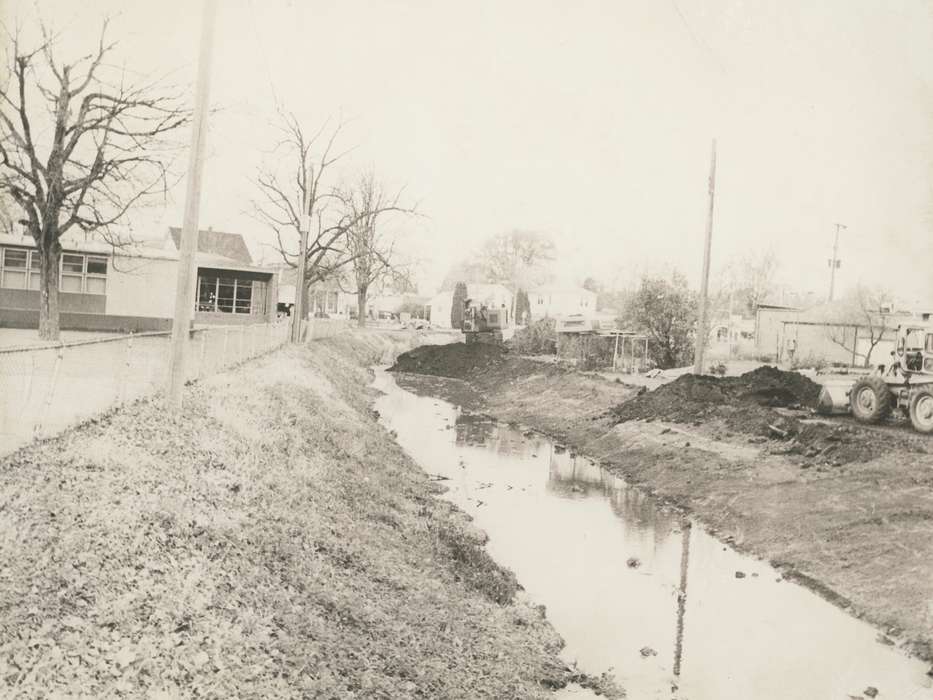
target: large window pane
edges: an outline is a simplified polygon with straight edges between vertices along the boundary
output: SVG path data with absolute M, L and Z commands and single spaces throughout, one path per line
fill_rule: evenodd
M 10 269 L 4 269 L 2 272 L 2 286 L 6 288 L 22 289 L 25 288 L 26 276 L 26 272 Z
M 61 278 L 60 290 L 64 292 L 78 293 L 82 292 L 82 275 L 63 274 Z
M 213 277 L 201 276 L 198 281 L 198 301 L 197 310 L 204 312 L 212 312 L 216 310 L 217 277 Z
M 107 258 L 99 257 L 87 257 L 87 273 L 90 274 L 107 275 Z
M 21 269 L 25 269 L 27 265 L 28 250 L 8 249 L 4 249 L 3 262 L 3 267 L 8 269 L 12 268 Z
M 30 268 L 38 271 L 40 268 L 40 255 L 38 251 L 30 251 Z
M 40 290 L 40 275 L 38 271 L 33 271 L 29 273 L 28 288 L 31 290 Z
M 84 255 L 64 254 L 62 257 L 62 272 L 67 273 L 82 274 L 84 271 Z
M 248 280 L 237 280 L 236 289 L 236 297 L 235 312 L 239 313 L 250 314 L 252 294 L 252 281 Z
M 99 276 L 89 276 L 86 279 L 86 293 L 93 294 L 106 294 L 106 278 Z
M 258 315 L 265 314 L 265 300 L 267 292 L 267 284 L 263 281 L 255 280 L 257 281 L 253 281 L 253 292 L 251 309 L 253 314 Z
M 221 278 L 219 284 L 217 310 L 223 312 L 232 313 L 234 309 L 235 295 L 235 280 Z

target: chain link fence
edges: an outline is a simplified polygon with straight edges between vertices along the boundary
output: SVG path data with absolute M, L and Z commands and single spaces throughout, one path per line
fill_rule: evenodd
M 123 404 L 162 390 L 167 380 L 171 332 L 153 332 L 68 342 L 53 346 L 0 348 L 0 455 L 8 453 L 33 439 L 46 437 Z M 202 327 L 192 331 L 187 366 L 187 380 L 203 378 L 279 347 L 288 341 L 290 326 L 286 323 Z

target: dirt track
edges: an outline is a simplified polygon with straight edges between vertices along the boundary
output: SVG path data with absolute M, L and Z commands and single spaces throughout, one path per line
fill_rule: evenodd
M 493 363 L 460 362 L 450 374 L 463 382 L 439 384 L 432 390 L 454 401 L 463 389 L 493 417 L 539 429 L 595 458 L 649 492 L 687 510 L 739 549 L 772 561 L 792 577 L 855 614 L 866 617 L 915 654 L 933 661 L 933 440 L 896 427 L 867 428 L 848 420 L 815 420 L 807 409 L 816 399 L 807 379 L 773 370 L 730 380 L 684 378 L 650 393 L 586 373 L 579 373 L 495 352 Z M 421 358 L 430 357 L 427 374 L 444 377 L 443 349 L 420 348 Z M 414 364 L 402 355 L 395 369 L 410 371 Z M 781 391 L 755 391 L 763 385 Z

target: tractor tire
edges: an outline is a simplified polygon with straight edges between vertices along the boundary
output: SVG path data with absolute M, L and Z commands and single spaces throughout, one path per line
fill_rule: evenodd
M 910 398 L 909 409 L 909 416 L 914 429 L 921 433 L 929 434 L 933 432 L 933 388 L 929 387 L 924 387 L 915 391 Z
M 868 423 L 877 423 L 887 418 L 891 412 L 894 397 L 888 386 L 880 376 L 866 376 L 856 381 L 852 387 L 849 395 L 852 414 L 858 421 Z

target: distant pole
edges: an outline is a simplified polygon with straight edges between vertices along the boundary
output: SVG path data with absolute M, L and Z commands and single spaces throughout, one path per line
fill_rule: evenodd
M 311 174 L 310 169 L 306 167 L 305 176 L 305 188 L 302 205 L 302 211 L 299 217 L 300 237 L 299 255 L 297 263 L 296 285 L 294 309 L 294 316 L 292 320 L 291 337 L 292 342 L 297 343 L 301 342 L 301 325 L 306 312 L 304 301 L 304 292 L 306 272 L 306 262 L 310 221 Z
M 835 233 L 833 249 L 833 256 L 829 263 L 831 273 L 829 294 L 828 301 L 832 302 L 834 298 L 835 276 L 836 269 L 842 264 L 838 257 L 838 248 L 840 229 L 845 229 L 848 227 L 839 223 L 835 223 Z
M 702 374 L 705 347 L 708 333 L 707 328 L 707 315 L 709 278 L 714 201 L 716 162 L 716 140 L 713 138 L 709 182 L 709 203 L 704 252 L 700 299 L 699 318 L 696 341 L 694 374 Z
M 197 246 L 202 173 L 207 133 L 206 127 L 210 81 L 210 73 L 216 0 L 204 0 L 203 7 L 200 50 L 188 169 L 188 178 L 183 225 L 179 249 L 180 254 L 178 268 L 175 309 L 172 330 L 172 340 L 167 391 L 167 402 L 172 408 L 181 409 L 183 389 L 186 375 L 185 363 L 194 304 L 196 278 L 195 257 Z

